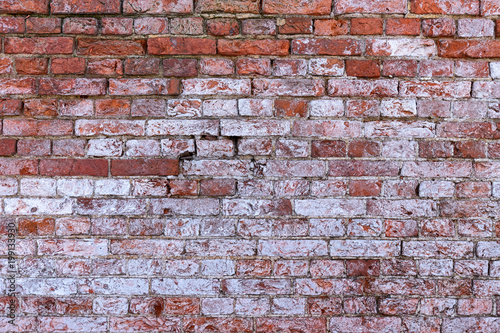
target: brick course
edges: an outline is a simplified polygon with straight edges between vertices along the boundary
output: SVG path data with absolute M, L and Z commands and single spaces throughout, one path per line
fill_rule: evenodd
M 417 333 L 500 332 L 500 2 L 496 0 L 96 0 L 0 0 L 0 222 L 0 301 L 0 332 L 172 332 Z M 17 224 L 18 288 L 15 327 L 8 323 L 7 270 L 7 224 Z

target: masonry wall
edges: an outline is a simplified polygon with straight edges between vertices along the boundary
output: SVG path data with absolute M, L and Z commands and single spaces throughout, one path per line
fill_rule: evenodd
M 40 0 L 0 0 L 0 133 L 0 295 L 0 332 L 160 332 L 415 333 L 500 332 L 500 20 L 500 0 L 196 0 Z M 16 325 L 9 324 L 8 224 L 16 224 Z

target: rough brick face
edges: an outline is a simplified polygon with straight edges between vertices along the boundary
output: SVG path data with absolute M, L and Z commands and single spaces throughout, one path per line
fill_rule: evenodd
M 0 332 L 373 333 L 500 333 L 500 80 L 500 2 L 496 0 L 0 0 L 0 248 L 4 249 L 0 263 Z M 16 298 L 9 297 L 8 255 L 11 225 L 16 226 Z M 8 318 L 10 301 L 14 300 L 15 326 Z

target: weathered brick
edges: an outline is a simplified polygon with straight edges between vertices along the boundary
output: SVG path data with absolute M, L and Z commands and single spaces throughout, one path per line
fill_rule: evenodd
M 0 13 L 23 14 L 49 14 L 49 0 L 25 0 L 15 1 L 9 0 L 4 2 L 0 6 Z
M 456 14 L 454 15 L 467 14 L 475 15 L 479 14 L 479 1 L 475 0 L 470 1 L 464 0 L 454 0 L 450 1 L 442 2 L 435 0 L 416 0 L 411 2 L 411 12 L 418 14 Z
M 357 40 L 347 39 L 338 39 L 334 40 L 326 39 L 294 39 L 292 42 L 292 53 L 296 54 L 313 55 L 335 55 L 339 56 L 344 55 L 344 56 L 353 55 L 361 55 L 361 46 Z
M 71 54 L 73 51 L 73 38 L 67 37 L 28 37 L 26 38 L 12 37 L 5 38 L 5 53 L 41 54 Z
M 74 18 L 67 18 L 63 20 L 63 25 L 62 29 L 63 33 L 68 34 L 81 34 L 96 35 L 98 31 L 97 24 L 97 20 L 94 18 L 89 18 L 78 17 Z
M 180 91 L 180 82 L 176 79 L 109 79 L 109 94 L 112 95 L 177 95 Z
M 379 35 L 383 34 L 383 20 L 379 18 L 351 18 L 351 35 Z
M 258 13 L 259 11 L 260 2 L 256 0 L 245 0 L 236 2 L 228 0 L 202 0 L 197 2 L 196 8 L 196 12 L 216 12 L 239 13 Z
M 77 41 L 76 53 L 80 55 L 90 55 L 94 56 L 105 55 L 140 55 L 145 53 L 146 47 L 146 40 L 124 40 L 116 39 L 112 40 L 108 39 L 101 39 L 79 38 Z
M 219 54 L 227 56 L 256 55 L 272 55 L 281 56 L 288 55 L 289 51 L 289 41 L 285 40 L 273 40 L 269 39 L 255 40 L 232 40 L 220 39 L 217 43 L 217 50 Z
M 398 0 L 382 1 L 378 0 L 374 1 L 362 1 L 355 3 L 353 3 L 347 0 L 340 0 L 335 2 L 335 13 L 339 14 L 358 13 L 378 13 L 382 14 L 387 13 L 399 13 L 403 14 L 407 12 L 407 5 L 406 1 L 402 0 Z
M 120 12 L 120 4 L 119 0 L 106 0 L 102 1 L 92 0 L 88 2 L 83 3 L 78 1 L 72 0 L 56 0 L 51 3 L 51 12 L 59 14 L 76 13 L 86 14 L 93 13 L 114 13 L 116 14 Z

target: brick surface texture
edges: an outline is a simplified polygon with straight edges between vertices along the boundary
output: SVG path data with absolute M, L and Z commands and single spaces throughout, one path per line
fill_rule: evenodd
M 0 332 L 340 333 L 500 333 L 500 0 L 0 0 Z M 15 324 L 9 323 L 8 225 L 16 225 L 16 271 Z

